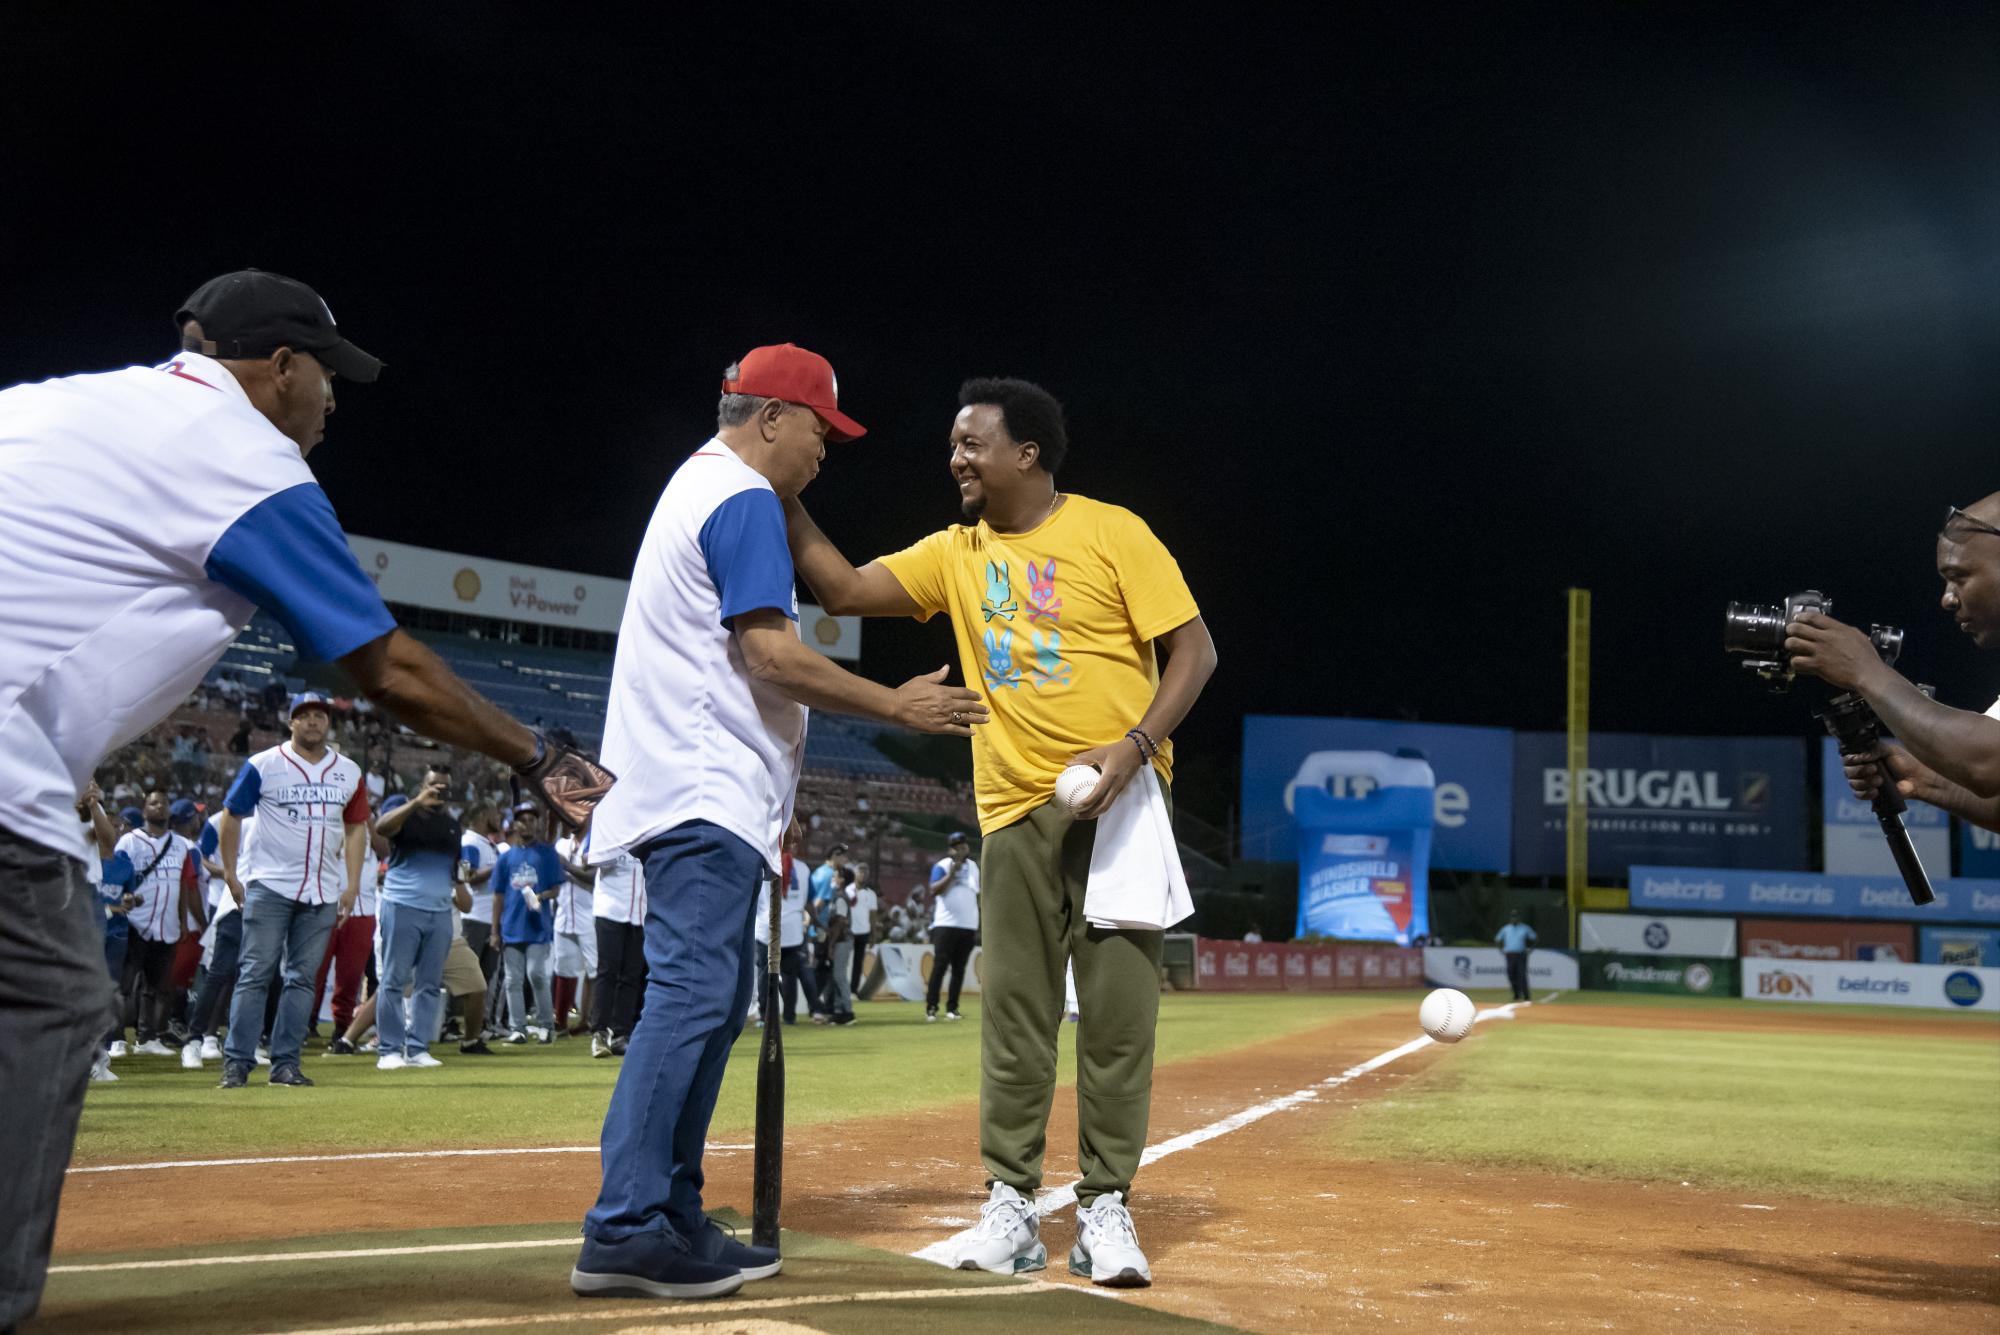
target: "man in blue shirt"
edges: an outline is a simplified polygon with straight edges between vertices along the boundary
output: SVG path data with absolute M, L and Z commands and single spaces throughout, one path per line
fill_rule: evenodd
M 1535 930 L 1523 923 L 1519 911 L 1510 914 L 1509 922 L 1500 929 L 1495 939 L 1504 953 L 1508 978 L 1514 1001 L 1530 1001 L 1528 960 L 1530 950 L 1537 938 Z
M 568 878 L 554 849 L 541 838 L 539 807 L 525 802 L 516 807 L 509 835 L 511 846 L 499 856 L 490 883 L 499 902 L 500 934 L 503 945 L 510 1031 L 505 1042 L 522 1045 L 531 1037 L 543 1045 L 552 1042 L 554 1027 L 551 958 L 557 897 Z M 524 984 L 532 983 L 537 1024 L 528 1024 Z
M 376 1018 L 380 1034 L 378 1069 L 429 1068 L 443 1064 L 428 1052 L 430 1040 L 438 1032 L 444 968 L 454 932 L 451 908 L 462 834 L 459 822 L 443 804 L 450 777 L 448 768 L 435 764 L 426 771 L 415 799 L 398 794 L 385 801 L 376 830 L 391 846 L 388 868 L 381 884 L 378 929 L 382 966 Z

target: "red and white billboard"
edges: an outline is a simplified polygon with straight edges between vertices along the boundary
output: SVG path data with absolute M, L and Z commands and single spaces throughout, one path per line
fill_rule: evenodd
M 1742 958 L 1843 961 L 1914 962 L 1917 958 L 1914 926 L 1906 923 L 1837 922 L 1790 919 L 1741 919 L 1738 932 Z

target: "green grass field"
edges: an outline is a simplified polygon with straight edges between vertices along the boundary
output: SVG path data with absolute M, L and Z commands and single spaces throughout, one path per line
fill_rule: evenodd
M 1779 1192 L 1950 1210 L 2000 1209 L 2000 1023 L 1989 1016 L 1955 1015 L 1966 1037 L 1727 1032 L 1628 1027 L 1650 1010 L 1772 1012 L 1767 1003 L 1576 992 L 1554 1004 L 1615 1014 L 1624 1027 L 1488 1022 L 1474 1041 L 1438 1060 L 1391 1098 L 1364 1101 L 1321 1141 L 1329 1156 L 1424 1160 Z M 1855 1015 L 1914 1017 L 1908 1009 L 1889 1007 L 1786 1007 L 1786 1015 L 1832 1022 Z
M 77 1162 L 278 1153 L 595 1143 L 618 1063 L 590 1058 L 587 1043 L 569 1040 L 546 1047 L 498 1048 L 492 1058 L 460 1057 L 452 1044 L 437 1049 L 445 1068 L 426 1072 L 377 1072 L 372 1057 L 326 1058 L 309 1046 L 303 1068 L 320 1086 L 309 1091 L 267 1087 L 261 1070 L 243 1090 L 220 1091 L 218 1062 L 198 1073 L 181 1069 L 176 1058 L 126 1058 L 115 1063 L 118 1083 L 91 1086 L 77 1144 Z M 964 1022 L 925 1024 L 920 1005 L 864 1004 L 860 1024 L 840 1030 L 800 1023 L 785 1030 L 788 1123 L 795 1126 L 920 1110 L 978 1097 L 978 1001 L 969 997 Z M 1346 1017 L 1399 1011 L 1414 1019 L 1417 992 L 1288 995 L 1163 995 L 1156 1060 L 1161 1066 L 1292 1034 Z M 747 1135 L 753 1125 L 757 1029 L 746 1028 L 730 1064 L 711 1131 L 719 1140 Z M 1064 1026 L 1059 1069 L 1065 1084 L 1074 1080 L 1074 1029 Z M 302 1132 L 299 1103 L 310 1102 L 310 1136 Z

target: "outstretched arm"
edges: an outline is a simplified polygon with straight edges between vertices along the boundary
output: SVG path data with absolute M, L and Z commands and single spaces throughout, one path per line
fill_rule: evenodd
M 789 544 L 795 568 L 827 612 L 834 615 L 891 616 L 918 616 L 921 610 L 892 573 L 878 561 L 857 570 L 821 531 L 796 496 L 784 500 Z
M 398 628 L 364 645 L 338 660 L 366 696 L 413 730 L 431 738 L 480 752 L 515 767 L 525 766 L 535 755 L 535 736 L 467 685 L 429 648 Z
M 789 698 L 812 709 L 853 714 L 932 733 L 972 736 L 972 725 L 986 723 L 989 711 L 979 695 L 969 689 L 944 685 L 945 667 L 893 688 L 851 674 L 801 642 L 786 615 L 766 607 L 734 617 L 734 631 L 747 668 L 753 677 L 774 686 Z

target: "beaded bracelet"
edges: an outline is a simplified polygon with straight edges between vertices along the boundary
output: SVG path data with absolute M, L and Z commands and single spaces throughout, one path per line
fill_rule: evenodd
M 1157 755 L 1158 747 L 1151 737 L 1142 730 L 1135 727 L 1127 731 L 1126 736 L 1134 741 L 1135 745 L 1139 747 L 1143 759 L 1149 760 Z

